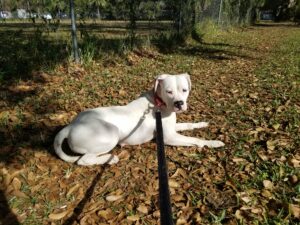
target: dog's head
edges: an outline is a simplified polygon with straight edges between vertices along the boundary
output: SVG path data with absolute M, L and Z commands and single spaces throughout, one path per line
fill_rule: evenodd
M 169 111 L 179 112 L 187 110 L 187 100 L 189 93 L 191 89 L 191 83 L 190 76 L 186 73 L 177 75 L 172 75 L 166 74 L 160 75 L 156 78 L 154 90 L 155 96 L 156 96 L 161 99 L 165 106 Z

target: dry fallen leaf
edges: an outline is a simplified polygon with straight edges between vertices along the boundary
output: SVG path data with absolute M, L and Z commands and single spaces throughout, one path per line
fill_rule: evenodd
M 66 113 L 61 113 L 59 114 L 54 114 L 49 116 L 49 119 L 55 121 L 59 121 L 64 119 L 67 115 Z
M 133 215 L 131 216 L 127 216 L 127 218 L 129 221 L 133 221 L 134 222 L 139 220 L 141 218 L 137 215 Z
M 252 213 L 257 214 L 262 214 L 263 210 L 260 208 L 252 208 L 251 211 Z
M 127 93 L 124 89 L 120 89 L 119 91 L 119 95 L 122 96 L 126 96 L 127 94 Z
M 1 173 L 0 175 L 4 177 L 4 178 L 1 183 L 3 183 L 6 188 L 10 183 L 12 179 L 12 178 L 6 168 L 2 168 Z
M 298 205 L 293 204 L 289 204 L 289 208 L 291 213 L 295 218 L 300 219 L 300 206 Z
M 184 195 L 180 194 L 174 194 L 176 195 L 172 195 L 172 201 L 177 202 L 179 202 L 185 200 Z
M 235 213 L 235 217 L 239 220 L 243 220 L 244 218 L 242 215 L 242 214 L 241 210 L 237 210 Z
M 87 221 L 90 216 L 91 215 L 86 215 L 84 216 L 80 219 L 80 223 L 78 224 L 83 225 L 88 225 L 89 223 Z
M 269 159 L 268 155 L 267 155 L 263 152 L 258 152 L 258 156 L 264 161 L 270 160 Z
M 16 177 L 14 179 L 13 177 L 12 185 L 15 190 L 20 190 L 22 184 L 20 180 Z
M 243 192 L 242 192 L 238 194 L 240 198 L 241 199 L 246 203 L 248 203 L 252 201 L 251 197 L 247 194 L 249 193 Z
M 298 160 L 294 158 L 290 160 L 292 161 L 291 162 L 294 168 L 300 168 L 300 160 Z
M 8 89 L 13 92 L 16 93 L 26 92 L 30 92 L 34 90 L 35 90 L 35 86 L 25 85 L 27 84 L 21 85 L 23 84 L 15 86 L 10 86 Z
M 156 210 L 153 214 L 154 217 L 159 218 L 160 216 L 160 211 L 158 210 Z
M 12 193 L 12 195 L 16 196 L 17 197 L 24 198 L 28 198 L 28 196 L 24 193 L 18 190 L 14 190 Z
M 276 130 L 278 130 L 280 126 L 280 124 L 275 124 L 271 126 Z
M 169 182 L 169 186 L 172 188 L 176 188 L 180 187 L 180 185 L 176 180 L 172 179 L 170 179 Z
M 262 190 L 261 195 L 269 199 L 272 198 L 273 194 L 269 191 L 267 189 L 263 189 L 265 190 Z
M 148 209 L 145 205 L 141 205 L 137 208 L 137 212 L 138 211 L 144 214 L 148 214 Z
M 180 175 L 184 178 L 187 178 L 188 177 L 185 170 L 181 168 L 177 168 L 176 172 L 170 177 L 173 178 L 174 178 Z
M 256 93 L 251 93 L 250 92 L 249 97 L 253 99 L 257 99 L 258 97 L 258 93 L 254 92 Z
M 70 188 L 66 195 L 68 197 L 75 191 L 80 187 L 80 184 L 76 183 L 78 184 L 76 184 L 72 187 Z
M 114 216 L 114 215 L 113 211 L 109 208 L 105 210 L 101 210 L 97 212 L 97 215 L 104 218 L 106 220 L 112 219 Z
M 63 218 L 67 215 L 69 211 L 68 210 L 58 213 L 52 213 L 48 215 L 49 219 L 54 220 L 59 220 Z
M 130 157 L 130 153 L 126 150 L 122 150 L 118 156 L 121 160 L 128 160 Z
M 243 158 L 233 158 L 232 161 L 236 163 L 244 162 L 248 162 Z
M 176 222 L 176 225 L 183 225 L 187 224 L 187 220 L 186 219 L 181 217 L 182 218 L 178 218 Z
M 274 150 L 276 146 L 276 142 L 274 141 L 269 140 L 268 142 L 267 140 L 267 146 L 268 150 L 273 151 Z
M 106 200 L 110 202 L 116 201 L 121 199 L 124 197 L 121 195 L 109 195 L 111 196 L 106 196 Z
M 274 184 L 269 180 L 264 180 L 263 183 L 264 187 L 269 190 L 272 190 L 274 188 Z

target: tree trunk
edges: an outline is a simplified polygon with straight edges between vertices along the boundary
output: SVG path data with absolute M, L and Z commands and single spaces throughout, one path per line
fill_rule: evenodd
M 200 10 L 201 12 L 200 6 L 200 2 L 199 0 L 195 0 L 194 3 L 194 24 L 196 24 L 200 22 Z
M 72 0 L 70 0 L 70 9 L 71 25 L 71 29 L 72 39 L 73 49 L 74 59 L 76 63 L 79 63 L 80 59 L 79 58 L 78 48 L 76 32 L 76 26 L 74 5 L 74 1 Z
M 257 19 L 257 12 L 256 7 L 251 6 L 248 10 L 247 13 L 247 22 L 251 25 L 255 24 Z
M 99 19 L 101 19 L 100 8 L 101 7 L 97 6 L 97 19 L 101 20 Z
M 221 0 L 220 3 L 219 11 L 218 20 L 218 25 L 222 24 L 221 23 L 222 16 L 223 10 L 223 0 Z
M 179 2 L 179 6 L 176 11 L 178 11 L 174 13 L 177 14 L 174 16 L 176 16 L 175 20 L 175 24 L 177 31 L 178 34 L 180 34 L 182 29 L 182 10 L 183 4 L 182 0 L 178 0 L 181 2 Z
M 133 48 L 135 43 L 136 27 L 136 8 L 135 1 L 133 0 L 130 1 L 129 10 L 129 16 L 130 22 L 129 26 L 130 32 L 130 46 L 132 50 Z

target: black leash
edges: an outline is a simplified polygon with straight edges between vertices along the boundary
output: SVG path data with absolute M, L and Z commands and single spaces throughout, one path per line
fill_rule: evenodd
M 160 217 L 161 225 L 173 225 L 172 215 L 172 211 L 170 197 L 168 178 L 168 170 L 166 162 L 164 147 L 163 134 L 162 122 L 161 117 L 161 113 L 158 109 L 155 114 L 156 118 L 156 136 L 157 152 L 158 164 L 159 186 L 159 197 L 160 213 Z

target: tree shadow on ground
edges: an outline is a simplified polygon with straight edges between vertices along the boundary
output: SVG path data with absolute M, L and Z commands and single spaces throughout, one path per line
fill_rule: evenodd
M 212 60 L 220 60 L 218 61 L 226 60 L 230 60 L 234 58 L 239 58 L 252 59 L 254 58 L 246 54 L 238 53 L 238 50 L 243 49 L 252 50 L 250 51 L 254 51 L 257 49 L 251 49 L 247 47 L 230 45 L 225 43 L 198 43 L 197 45 L 181 44 L 176 44 L 176 48 L 174 43 L 164 45 L 156 43 L 155 42 L 156 45 L 162 53 L 167 54 L 173 54 L 173 53 L 185 55 L 190 56 L 197 56 L 205 59 Z
M 230 60 L 234 58 L 254 59 L 251 56 L 239 53 L 238 54 L 236 50 L 233 49 L 239 49 L 242 47 L 234 46 L 230 46 L 232 50 L 226 50 L 221 48 L 224 46 L 219 47 L 220 43 L 216 45 L 212 44 L 206 45 L 208 44 L 203 43 L 197 46 L 186 46 L 179 49 L 178 53 L 180 54 L 194 56 L 198 56 L 206 59 L 213 60 Z
M 88 189 L 86 191 L 83 198 L 82 199 L 77 205 L 74 209 L 72 215 L 62 224 L 65 225 L 72 225 L 76 220 L 79 224 L 80 222 L 80 217 L 86 204 L 90 201 L 92 197 L 96 186 L 98 182 L 101 177 L 103 172 L 104 172 L 105 166 L 103 166 L 101 171 L 97 173 Z
M 18 225 L 20 224 L 16 216 L 10 209 L 8 205 L 8 203 L 5 195 L 3 191 L 1 189 L 0 191 L 0 224 L 7 225 Z
M 19 27 L 14 30 L 0 30 L 0 82 L 2 87 L 7 86 L 20 80 L 31 80 L 33 73 L 41 70 L 44 71 L 50 71 L 57 65 L 69 61 L 71 54 L 71 41 L 69 37 L 53 38 L 54 33 L 49 34 L 45 29 L 38 27 L 32 30 L 27 30 L 22 28 L 22 24 L 19 24 Z M 78 30 L 79 41 L 79 45 L 81 60 L 84 61 L 87 57 L 95 59 L 103 58 L 105 54 L 115 53 L 118 54 L 123 54 L 130 44 L 130 41 L 128 35 L 124 35 L 112 37 L 106 37 L 101 34 L 90 33 L 90 30 L 83 30 Z M 136 37 L 136 43 L 140 43 L 140 38 Z
M 279 27 L 283 28 L 284 27 L 289 28 L 293 27 L 291 28 L 300 28 L 299 24 L 290 22 L 263 22 L 261 23 L 257 23 L 252 26 L 257 27 L 271 27 L 269 28 Z
M 240 50 L 242 49 L 254 51 L 256 49 L 243 46 L 238 46 L 220 42 L 216 43 L 206 43 L 201 41 L 196 44 L 190 44 L 186 42 L 184 35 L 179 35 L 175 33 L 162 33 L 157 36 L 153 36 L 152 41 L 153 45 L 155 45 L 159 50 L 161 52 L 165 54 L 174 54 L 174 53 L 183 55 L 192 56 L 196 56 L 210 60 L 229 60 L 235 58 L 243 58 L 252 59 L 252 57 L 241 53 Z
M 57 41 L 53 41 L 47 40 L 45 36 L 42 31 L 38 29 L 31 33 L 26 33 L 22 30 L 24 29 L 20 29 L 16 31 L 0 31 L 0 80 L 8 82 L 21 79 L 30 79 L 33 71 L 37 71 L 41 69 L 51 69 L 55 65 L 62 62 L 67 59 L 68 55 L 68 50 L 66 42 Z
M 56 135 L 64 126 L 58 126 L 48 127 L 42 123 L 38 122 L 34 124 L 19 125 L 19 127 L 7 128 L 7 132 L 3 131 L 5 129 L 1 129 L 0 134 L 0 162 L 4 162 L 6 165 L 15 164 L 16 162 L 21 165 L 27 162 L 21 159 L 25 158 L 21 155 L 23 154 L 22 149 L 27 149 L 31 151 L 40 151 L 43 149 L 55 157 L 57 157 L 54 152 L 53 145 L 53 141 Z
M 20 79 L 24 80 L 31 79 L 32 71 L 49 70 L 58 64 L 68 60 L 71 55 L 70 25 L 65 23 L 60 25 L 54 32 L 49 25 L 28 23 L 4 23 L 0 25 L 0 82 L 3 83 L 5 81 L 7 83 L 16 81 Z M 128 32 L 127 23 L 117 23 L 85 24 L 79 22 L 78 30 L 80 53 L 83 59 L 87 55 L 96 58 L 103 56 L 103 53 L 108 53 L 113 52 L 119 54 L 123 53 L 126 48 L 131 44 L 128 38 Z M 158 23 L 149 24 L 145 22 L 138 24 L 137 34 L 140 32 L 144 33 L 148 29 L 152 34 L 152 30 L 160 31 L 166 29 L 170 24 Z M 103 36 L 108 33 L 112 32 L 113 36 Z M 138 43 L 141 39 L 137 38 L 134 40 Z

